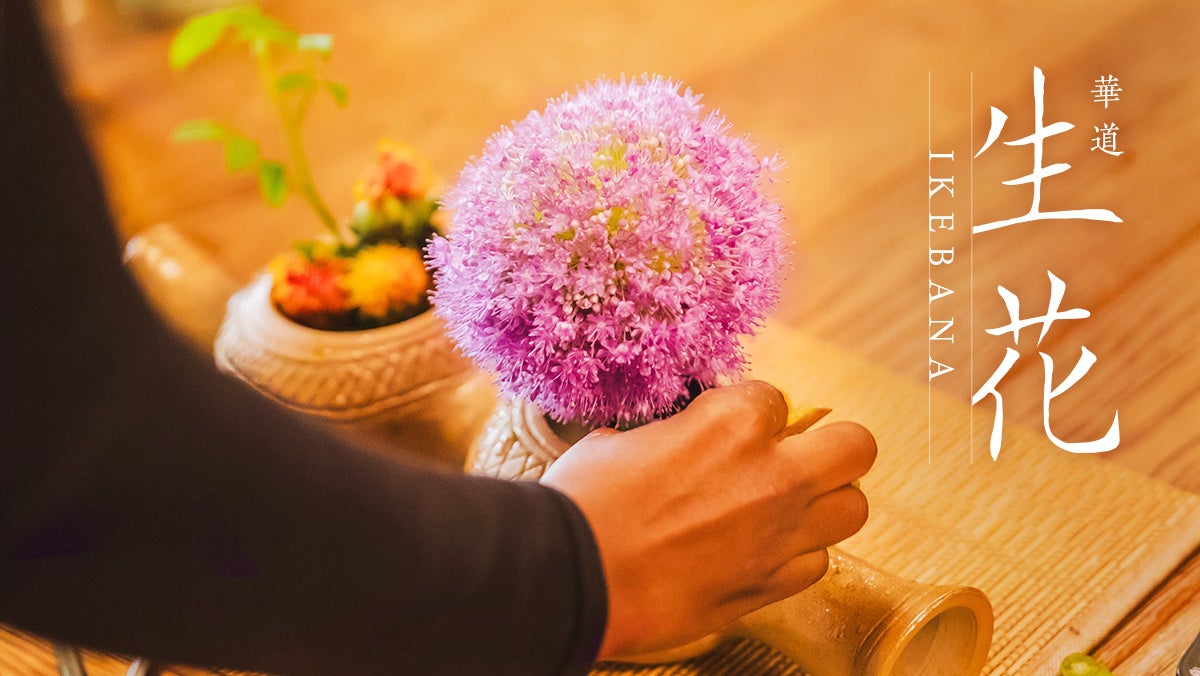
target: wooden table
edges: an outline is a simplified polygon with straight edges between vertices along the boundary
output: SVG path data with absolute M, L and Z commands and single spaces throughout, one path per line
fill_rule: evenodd
M 778 149 L 789 167 L 779 189 L 796 242 L 795 263 L 777 319 L 927 383 L 930 355 L 955 369 L 931 384 L 967 402 L 999 365 L 1012 338 L 985 333 L 1010 321 L 996 288 L 1002 285 L 1020 298 L 1022 318 L 1046 313 L 1050 271 L 1067 284 L 1062 308 L 1086 308 L 1090 318 L 1055 322 L 1039 345 L 1031 327 L 1020 332 L 1019 359 L 1000 385 L 1008 422 L 1042 428 L 1043 374 L 1039 350 L 1053 359 L 1055 384 L 1062 381 L 1085 347 L 1098 357 L 1091 371 L 1053 403 L 1052 432 L 1070 442 L 1099 438 L 1120 411 L 1120 446 L 1105 458 L 1188 491 L 1200 492 L 1200 193 L 1194 186 L 1200 171 L 1200 4 L 1139 0 L 1106 7 L 1061 3 L 860 3 L 768 1 L 747 3 L 614 1 L 575 7 L 542 0 L 512 3 L 448 0 L 423 6 L 367 0 L 346 5 L 273 0 L 268 8 L 298 28 L 337 36 L 332 70 L 352 91 L 348 109 L 316 105 L 306 134 L 318 180 L 336 214 L 351 208 L 350 186 L 382 135 L 415 143 L 448 180 L 493 130 L 598 74 L 657 72 L 684 81 L 768 153 Z M 169 72 L 165 57 L 171 26 L 146 13 L 79 0 L 46 1 L 47 17 L 58 31 L 65 70 L 96 143 L 124 235 L 167 221 L 199 242 L 236 277 L 246 279 L 274 252 L 319 227 L 297 201 L 275 212 L 262 205 L 250 179 L 225 175 L 217 147 L 180 148 L 169 139 L 179 121 L 210 115 L 230 121 L 278 152 L 276 124 L 262 98 L 244 55 L 225 50 L 182 74 Z M 1083 646 L 1120 673 L 1167 674 L 1200 624 L 1200 558 L 1195 554 L 1099 646 Z M 1034 169 L 1031 145 L 1003 145 L 1034 130 L 1034 67 L 1045 73 L 1043 122 L 1070 121 L 1075 129 L 1046 139 L 1043 167 L 1066 161 L 1072 169 L 1042 182 L 1040 210 L 1108 209 L 1122 221 L 1042 220 L 971 235 L 971 226 L 1025 214 L 1033 204 L 1030 185 L 1002 185 Z M 972 160 L 989 135 L 992 105 L 1009 116 L 996 145 Z M 952 319 L 952 340 L 929 341 L 932 320 Z M 1118 77 L 1119 98 L 1104 105 L 1099 77 Z M 1109 123 L 1116 125 L 1114 155 L 1094 149 Z M 955 229 L 930 232 L 930 216 L 952 212 Z M 962 462 L 993 462 L 986 448 L 963 447 Z M 930 266 L 930 249 L 955 249 L 953 264 Z M 975 424 L 991 425 L 993 401 L 977 406 Z M 929 279 L 956 293 L 930 303 Z M 44 644 L 12 640 L 2 649 L 44 651 Z M 952 174 L 955 192 L 932 190 Z M 929 153 L 954 153 L 954 160 L 929 158 Z

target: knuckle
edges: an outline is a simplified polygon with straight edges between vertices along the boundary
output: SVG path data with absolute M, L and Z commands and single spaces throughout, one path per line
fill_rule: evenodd
M 709 389 L 697 396 L 688 409 L 708 419 L 714 426 L 735 433 L 757 438 L 781 428 L 786 416 L 786 404 L 781 392 L 763 381 L 748 381 L 732 385 Z
M 772 432 L 782 429 L 787 417 L 787 403 L 781 391 L 768 383 L 758 380 L 751 380 L 736 386 L 740 391 L 742 414 L 747 423 L 756 429 Z
M 747 382 L 748 386 L 754 388 L 766 399 L 774 405 L 785 410 L 788 404 L 787 399 L 782 390 L 774 385 L 762 380 L 751 380 Z
M 743 390 L 750 396 L 758 397 L 764 403 L 782 407 L 786 406 L 785 398 L 780 390 L 766 381 L 758 380 L 748 380 L 734 386 Z

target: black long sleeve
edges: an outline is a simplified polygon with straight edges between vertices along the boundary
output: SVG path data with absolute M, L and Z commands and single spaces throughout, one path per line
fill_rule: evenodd
M 4 1 L 0 38 L 3 42 L 3 261 L 0 265 L 0 382 L 0 620 L 55 637 L 101 648 L 180 662 L 289 673 L 344 674 L 545 674 L 583 671 L 598 649 L 606 621 L 606 597 L 600 561 L 588 524 L 567 497 L 539 485 L 434 474 L 360 451 L 265 401 L 217 372 L 160 323 L 124 272 L 101 186 L 80 133 L 58 87 L 28 3 Z

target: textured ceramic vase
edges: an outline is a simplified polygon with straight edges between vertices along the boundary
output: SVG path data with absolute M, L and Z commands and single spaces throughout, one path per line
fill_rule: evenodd
M 450 469 L 461 471 L 468 447 L 495 404 L 490 382 L 454 349 L 435 314 L 428 311 L 406 321 L 383 327 L 353 331 L 323 331 L 302 326 L 281 315 L 270 300 L 271 277 L 265 274 L 231 297 L 213 348 L 218 367 L 238 377 L 268 397 L 292 409 L 335 423 L 349 434 L 375 448 L 402 447 L 416 450 Z
M 830 550 L 830 570 L 817 584 L 794 596 L 744 616 L 721 633 L 669 651 L 637 657 L 636 662 L 669 662 L 700 655 L 731 639 L 743 637 L 761 641 L 784 653 L 812 676 L 975 676 L 981 672 L 991 643 L 993 620 L 992 607 L 983 592 L 969 587 L 922 584 L 886 573 L 835 549 Z M 474 473 L 509 479 L 537 480 L 568 446 L 549 426 L 538 407 L 523 401 L 500 402 L 482 434 L 471 450 L 470 466 Z
M 124 262 L 127 269 L 140 284 L 148 300 L 176 331 L 191 341 L 196 348 L 205 353 L 210 350 L 225 313 L 227 301 L 240 285 L 208 253 L 170 223 L 160 223 L 138 233 L 127 242 L 124 253 Z

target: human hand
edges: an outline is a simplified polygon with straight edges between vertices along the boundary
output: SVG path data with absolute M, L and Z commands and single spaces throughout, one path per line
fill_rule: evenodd
M 795 593 L 819 580 L 828 567 L 827 547 L 859 531 L 867 517 L 867 499 L 853 483 L 873 464 L 877 448 L 869 431 L 854 423 L 837 423 L 779 440 L 788 413 L 782 394 L 766 383 L 755 381 L 705 391 L 684 410 L 668 419 L 625 432 L 598 430 L 574 445 L 548 469 L 541 481 L 572 497 L 591 525 L 598 546 L 608 585 L 609 621 L 599 658 L 635 655 L 669 649 L 703 637 L 754 610 Z

